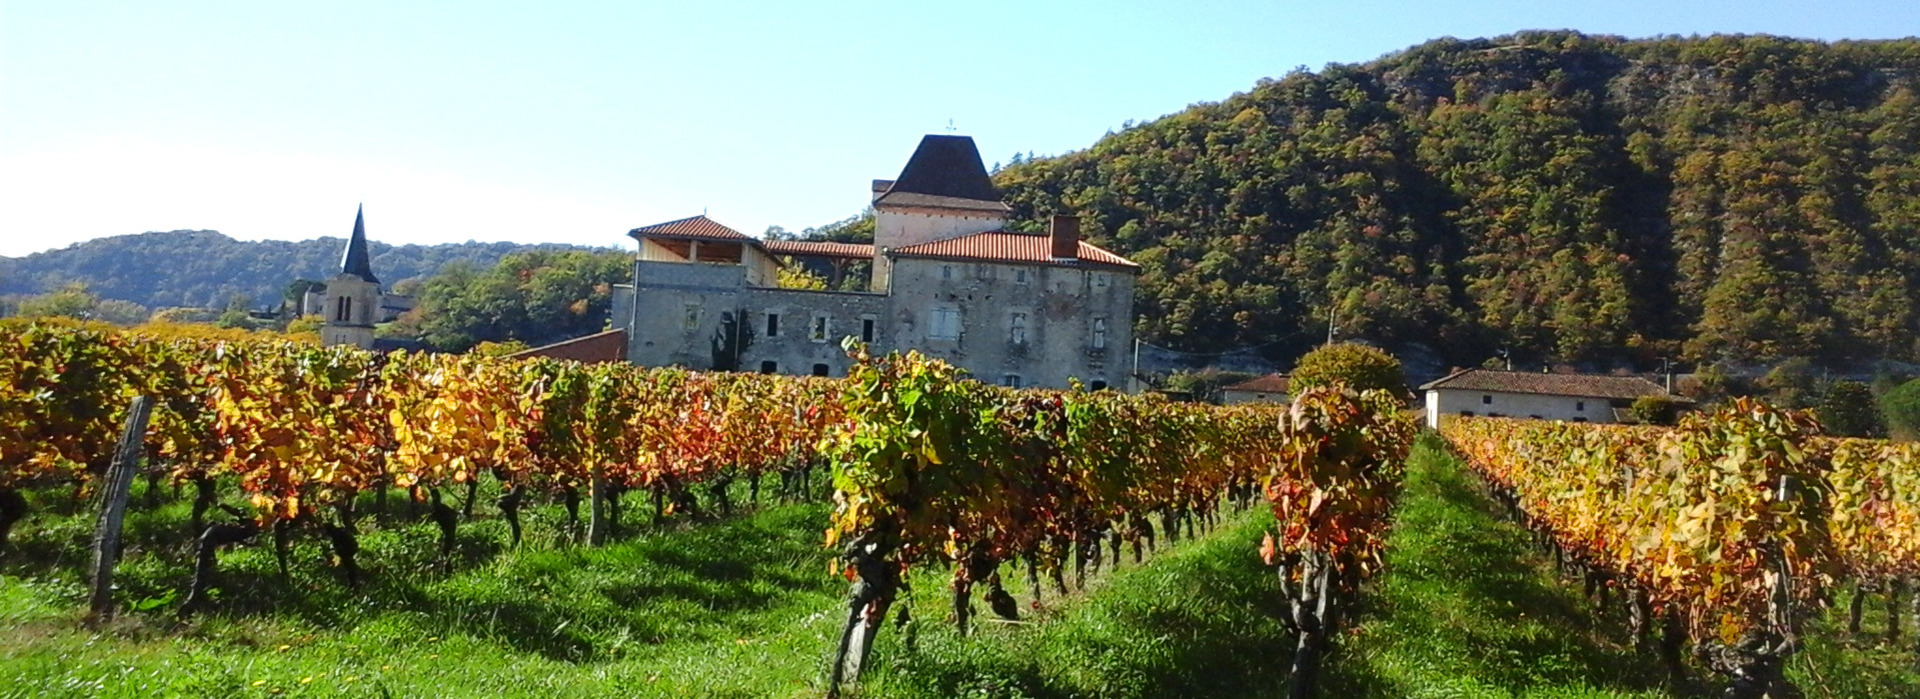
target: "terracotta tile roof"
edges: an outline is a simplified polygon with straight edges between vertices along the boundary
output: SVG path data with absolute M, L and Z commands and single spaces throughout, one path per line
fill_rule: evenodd
M 782 241 L 768 240 L 762 242 L 762 246 L 770 253 L 784 255 L 806 255 L 841 258 L 870 259 L 874 256 L 872 244 L 862 244 L 818 241 Z
M 1062 265 L 1097 265 L 1136 269 L 1138 265 L 1118 255 L 1083 241 L 1078 242 L 1078 260 L 1060 260 L 1051 258 L 1049 236 L 1041 235 L 995 231 L 892 249 L 892 253 L 898 256 L 963 260 Z
M 1477 369 L 1467 369 L 1422 385 L 1421 390 L 1445 389 L 1585 397 L 1611 399 L 1632 399 L 1647 395 L 1665 395 L 1664 388 L 1641 377 L 1576 374 L 1556 374 Z
M 601 363 L 620 362 L 626 359 L 627 342 L 625 330 L 615 329 L 534 348 L 510 355 L 511 358 L 546 357 L 571 360 L 587 363 Z
M 751 237 L 712 220 L 704 215 L 691 217 L 632 229 L 628 235 L 635 237 L 660 237 L 690 239 L 739 241 L 754 241 Z
M 1289 377 L 1279 374 L 1269 374 L 1251 380 L 1223 387 L 1222 391 L 1239 391 L 1269 393 L 1289 393 Z

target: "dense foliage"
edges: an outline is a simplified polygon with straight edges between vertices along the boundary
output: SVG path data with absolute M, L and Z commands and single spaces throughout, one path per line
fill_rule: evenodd
M 613 284 L 632 282 L 632 255 L 616 251 L 530 251 L 509 253 L 487 268 L 455 262 L 417 286 L 417 306 L 387 331 L 401 337 L 418 338 L 444 351 L 465 351 L 482 342 L 517 341 L 536 346 L 605 330 L 608 323 Z
M 1363 65 L 1336 65 L 1262 82 L 1250 91 L 1111 134 L 1083 152 L 1015 163 L 996 174 L 1019 218 L 1037 220 L 1054 211 L 1078 211 L 1096 239 L 1144 265 L 1137 305 L 1146 341 L 1200 351 L 1270 343 L 1277 359 L 1299 352 L 1331 320 L 1343 334 L 1385 344 L 1427 343 L 1456 365 L 1477 365 L 1504 346 L 1518 359 L 1643 364 L 1676 352 L 1695 360 L 1914 358 L 1920 320 L 1920 40 L 1826 43 L 1757 36 L 1628 40 L 1563 32 L 1537 32 L 1483 40 L 1440 39 Z

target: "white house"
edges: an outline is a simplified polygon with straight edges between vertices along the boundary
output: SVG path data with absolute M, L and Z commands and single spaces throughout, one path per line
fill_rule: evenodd
M 1643 378 L 1632 376 L 1539 373 L 1478 369 L 1466 369 L 1420 386 L 1425 393 L 1425 411 L 1430 427 L 1438 427 L 1440 415 L 1515 417 L 1583 422 L 1616 422 L 1615 408 L 1628 408 L 1635 399 L 1650 395 L 1667 395 L 1662 387 Z

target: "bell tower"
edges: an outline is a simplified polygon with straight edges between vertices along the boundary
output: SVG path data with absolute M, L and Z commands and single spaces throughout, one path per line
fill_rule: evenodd
M 370 350 L 374 345 L 375 336 L 374 325 L 378 317 L 381 294 L 378 280 L 371 270 L 362 208 L 357 213 L 353 231 L 343 254 L 340 272 L 326 282 L 323 312 L 327 321 L 321 329 L 322 346 L 351 345 Z

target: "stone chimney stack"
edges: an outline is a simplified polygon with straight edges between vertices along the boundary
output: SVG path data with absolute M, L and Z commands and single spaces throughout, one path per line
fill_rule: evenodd
M 1066 214 L 1054 214 L 1051 219 L 1049 230 L 1050 258 L 1064 260 L 1078 258 L 1078 245 L 1080 238 L 1079 220 L 1077 216 Z

